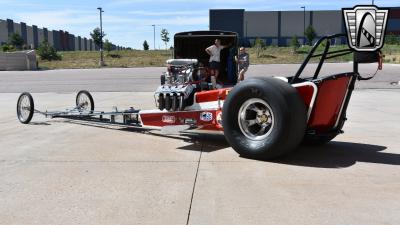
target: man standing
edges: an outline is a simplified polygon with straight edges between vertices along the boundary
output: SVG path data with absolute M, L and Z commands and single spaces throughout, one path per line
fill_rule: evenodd
M 219 73 L 220 65 L 220 54 L 222 49 L 229 47 L 230 46 L 225 46 L 221 45 L 221 41 L 220 39 L 216 39 L 214 43 L 214 45 L 210 46 L 204 50 L 210 55 L 209 65 L 211 74 L 211 80 L 214 90 L 216 87 L 216 81 L 218 77 Z
M 249 64 L 249 55 L 246 51 L 244 47 L 240 47 L 239 54 L 239 55 L 235 57 L 236 62 L 237 62 L 239 70 L 238 83 L 244 80 L 244 76 L 247 70 L 248 70 Z

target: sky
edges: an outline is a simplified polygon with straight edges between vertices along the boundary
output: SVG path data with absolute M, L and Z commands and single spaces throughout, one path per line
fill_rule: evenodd
M 209 9 L 244 9 L 248 11 L 268 11 L 291 10 L 301 10 L 300 6 L 306 6 L 306 10 L 336 10 L 346 7 L 352 7 L 358 4 L 371 4 L 371 0 L 321 0 L 317 1 L 305 0 L 204 0 L 197 1 L 179 0 L 70 0 L 0 0 L 0 19 L 12 19 L 16 22 L 24 22 L 28 25 L 35 25 L 53 30 L 64 30 L 83 37 L 90 37 L 90 31 L 99 26 L 99 13 L 96 7 L 102 7 L 104 11 L 103 18 L 103 29 L 107 38 L 113 43 L 121 46 L 142 49 L 143 40 L 147 40 L 150 46 L 153 47 L 153 24 L 156 24 L 156 48 L 165 48 L 160 36 L 160 31 L 163 27 L 168 30 L 172 42 L 174 33 L 193 30 L 209 30 Z M 375 0 L 375 4 L 381 7 L 400 6 L 400 0 Z M 174 45 L 170 41 L 169 45 Z

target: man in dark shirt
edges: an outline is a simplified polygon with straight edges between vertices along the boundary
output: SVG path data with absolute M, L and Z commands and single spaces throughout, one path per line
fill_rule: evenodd
M 238 81 L 239 82 L 240 82 L 244 80 L 244 76 L 246 72 L 248 69 L 250 63 L 249 62 L 249 55 L 246 51 L 244 47 L 240 47 L 239 51 L 239 55 L 235 57 L 235 59 L 238 65 L 239 70 Z

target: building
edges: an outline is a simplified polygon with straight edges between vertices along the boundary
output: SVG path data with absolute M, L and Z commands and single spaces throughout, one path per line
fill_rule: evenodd
M 260 38 L 264 40 L 267 45 L 287 46 L 290 42 L 291 38 L 296 35 L 301 43 L 305 42 L 304 31 L 311 24 L 314 28 L 318 37 L 339 33 L 345 33 L 345 28 L 341 10 L 300 11 L 246 11 L 243 9 L 211 9 L 209 12 L 209 24 L 210 30 L 223 30 L 234 31 L 238 33 L 241 39 L 242 44 L 247 45 L 253 43 L 256 38 Z M 400 7 L 394 7 L 390 9 L 386 33 L 400 35 Z M 338 44 L 343 44 L 347 41 L 345 37 L 334 41 Z
M 36 49 L 42 41 L 47 40 L 56 50 L 61 51 L 89 51 L 98 50 L 98 47 L 94 44 L 93 40 L 73 35 L 66 31 L 60 30 L 49 30 L 46 28 L 39 28 L 35 25 L 29 26 L 22 22 L 20 23 L 15 23 L 13 20 L 9 19 L 4 20 L 0 19 L 0 45 L 7 43 L 10 35 L 13 33 L 17 33 L 20 34 L 24 41 L 26 49 Z M 121 50 L 126 48 L 119 46 L 113 45 L 112 50 Z

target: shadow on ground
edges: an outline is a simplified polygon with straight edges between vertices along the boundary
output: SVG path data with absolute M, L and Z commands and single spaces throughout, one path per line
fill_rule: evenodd
M 349 167 L 358 162 L 362 162 L 392 165 L 400 165 L 400 154 L 388 153 L 383 151 L 388 147 L 383 146 L 359 143 L 332 141 L 324 145 L 316 147 L 308 146 L 301 146 L 293 152 L 280 159 L 271 161 L 271 162 L 276 163 L 308 167 L 327 168 L 344 168 Z M 183 150 L 200 151 L 198 147 L 200 143 L 204 146 L 200 149 L 204 152 L 212 152 L 224 149 L 230 147 L 223 135 L 193 134 L 184 134 L 177 136 L 168 136 L 151 132 L 147 134 L 168 138 L 180 139 L 190 144 L 179 148 Z
M 358 162 L 362 162 L 392 165 L 400 165 L 400 155 L 398 154 L 383 152 L 386 148 L 385 146 L 357 143 L 333 141 L 324 145 L 316 147 L 302 146 L 292 153 L 281 159 L 272 162 L 278 163 L 301 166 L 325 168 L 345 168 L 353 165 Z
M 353 165 L 358 162 L 362 162 L 392 165 L 400 165 L 400 154 L 383 152 L 387 147 L 383 146 L 359 143 L 332 141 L 324 145 L 316 147 L 305 146 L 301 146 L 293 152 L 280 159 L 271 161 L 271 162 L 276 163 L 309 167 L 328 168 L 345 168 Z M 108 129 L 118 130 L 124 132 L 130 132 L 141 133 L 144 135 L 151 135 L 164 138 L 181 140 L 188 144 L 177 149 L 194 151 L 213 152 L 230 147 L 223 135 L 199 134 L 186 133 L 178 135 L 166 135 L 154 130 L 146 130 L 132 127 L 126 128 L 107 127 L 102 124 L 87 123 L 80 121 L 59 121 L 61 122 L 65 122 Z M 46 123 L 36 124 L 39 125 L 49 125 Z

